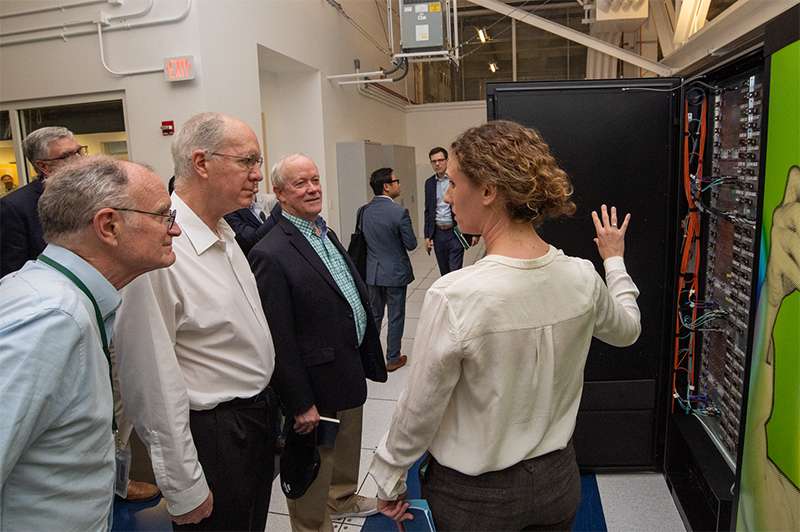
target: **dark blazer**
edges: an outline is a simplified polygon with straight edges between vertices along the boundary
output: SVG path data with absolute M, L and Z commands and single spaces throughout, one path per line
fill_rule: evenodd
M 246 257 L 254 245 L 264 237 L 276 224 L 276 211 L 280 217 L 281 208 L 279 202 L 273 208 L 265 223 L 258 219 L 249 208 L 245 208 L 234 211 L 224 216 L 224 218 L 234 231 L 236 240 Z
M 254 246 L 248 256 L 258 287 L 263 307 L 271 332 L 276 354 L 276 363 L 272 382 L 289 415 L 301 414 L 316 404 L 318 412 L 328 414 L 361 406 L 366 401 L 367 389 L 365 377 L 378 382 L 386 382 L 387 374 L 382 349 L 365 286 L 349 256 L 334 233 L 329 229 L 326 238 L 330 238 L 344 258 L 355 282 L 367 315 L 367 327 L 363 342 L 359 346 L 351 307 L 320 257 L 298 228 L 286 218 L 278 216 L 276 227 Z
M 366 280 L 367 284 L 382 286 L 405 286 L 414 280 L 413 269 L 407 251 L 416 249 L 417 243 L 408 209 L 394 203 L 390 197 L 381 195 L 374 197 L 370 203 L 363 207 L 362 229 L 367 245 L 367 257 Z
M 44 190 L 44 179 L 38 179 L 0 199 L 0 277 L 20 269 L 29 260 L 35 260 L 46 246 L 37 208 L 39 200 Z
M 428 239 L 432 239 L 435 226 L 436 204 L 436 174 L 427 179 L 424 186 L 425 192 L 424 219 L 424 238 Z

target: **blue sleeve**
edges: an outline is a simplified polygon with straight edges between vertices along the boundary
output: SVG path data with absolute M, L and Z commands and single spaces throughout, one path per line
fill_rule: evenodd
M 81 355 L 84 348 L 80 327 L 70 315 L 60 310 L 52 309 L 42 312 L 32 312 L 20 317 L 18 312 L 0 324 L 0 403 L 3 413 L 0 417 L 0 472 L 4 484 L 19 458 L 29 445 L 42 435 L 63 413 L 74 398 L 76 386 L 81 382 L 79 375 L 85 365 Z

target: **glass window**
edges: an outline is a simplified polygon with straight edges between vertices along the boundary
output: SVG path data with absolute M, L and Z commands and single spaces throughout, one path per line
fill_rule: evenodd
M 19 110 L 20 122 L 23 138 L 33 131 L 42 127 L 55 126 L 63 126 L 72 131 L 79 144 L 88 146 L 88 155 L 107 153 L 124 160 L 128 159 L 127 141 L 125 130 L 123 109 L 121 100 L 105 101 L 58 106 L 23 109 Z M 26 163 L 28 174 L 32 179 L 36 179 L 36 172 L 30 163 Z

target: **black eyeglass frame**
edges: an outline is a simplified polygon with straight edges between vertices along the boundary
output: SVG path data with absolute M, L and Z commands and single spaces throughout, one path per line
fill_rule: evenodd
M 254 168 L 256 164 L 261 168 L 263 164 L 263 157 L 257 157 L 257 158 L 253 155 L 244 156 L 225 154 L 214 152 L 206 152 L 207 155 L 219 156 L 233 158 L 243 161 L 246 168 L 250 169 Z
M 174 225 L 177 213 L 175 209 L 171 209 L 168 214 L 157 213 L 133 209 L 123 208 L 118 208 L 112 207 L 114 210 L 121 211 L 133 212 L 152 215 L 167 218 L 168 231 L 172 229 Z
M 84 156 L 88 154 L 88 146 L 81 145 L 78 150 L 67 153 L 59 157 L 46 159 L 37 159 L 37 161 L 50 162 L 60 160 L 66 160 L 74 156 Z

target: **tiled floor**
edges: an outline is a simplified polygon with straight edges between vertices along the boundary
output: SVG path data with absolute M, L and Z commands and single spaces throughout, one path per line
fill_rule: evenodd
M 634 531 L 684 532 L 685 528 L 668 491 L 663 475 L 657 473 L 597 474 L 597 482 L 607 526 L 609 532 Z M 389 427 L 397 399 L 404 386 L 409 371 L 407 366 L 389 375 L 388 383 L 381 384 L 369 382 L 368 398 L 364 408 L 364 419 L 362 439 L 361 479 L 359 493 L 366 496 L 376 496 L 376 486 L 367 473 L 373 452 Z M 410 254 L 416 279 L 409 285 L 406 312 L 406 322 L 403 339 L 402 352 L 410 357 L 413 349 L 414 336 L 426 290 L 440 277 L 434 254 L 427 255 L 421 242 L 419 248 Z M 285 532 L 290 529 L 286 503 L 277 481 L 273 486 L 273 493 L 266 531 Z M 335 530 L 342 532 L 355 532 L 360 531 L 364 518 L 341 520 L 334 524 Z M 465 252 L 464 265 L 472 264 L 484 255 L 485 249 L 482 241 L 478 246 Z M 385 319 L 381 334 L 385 348 L 386 325 Z

